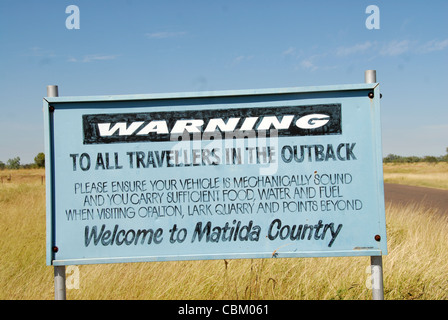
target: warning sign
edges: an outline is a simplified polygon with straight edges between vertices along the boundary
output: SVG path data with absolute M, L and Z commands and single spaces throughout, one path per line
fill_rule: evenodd
M 249 91 L 103 97 L 57 97 L 44 99 L 46 143 L 47 174 L 50 178 L 47 188 L 47 263 L 56 265 L 200 259 L 376 255 L 387 254 L 386 242 L 379 114 L 379 89 L 377 84 Z

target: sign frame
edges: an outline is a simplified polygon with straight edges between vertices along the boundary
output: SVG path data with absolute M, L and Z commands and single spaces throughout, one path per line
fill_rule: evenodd
M 46 222 L 47 234 L 46 239 L 47 265 L 61 266 L 87 264 L 162 261 L 187 260 L 260 258 L 325 257 L 350 256 L 381 256 L 387 254 L 387 247 L 382 160 L 380 113 L 380 95 L 378 83 L 322 86 L 252 90 L 239 90 L 158 94 L 67 97 L 45 97 L 43 102 L 45 137 L 46 171 L 47 180 L 46 189 Z M 156 102 L 161 105 L 169 106 L 170 103 L 182 103 L 191 105 L 200 104 L 213 104 L 220 101 L 255 104 L 263 102 L 298 100 L 304 101 L 309 100 L 316 101 L 322 99 L 343 99 L 352 97 L 356 99 L 364 99 L 364 105 L 369 105 L 370 122 L 367 127 L 371 128 L 369 146 L 373 156 L 372 163 L 373 189 L 372 201 L 377 212 L 373 213 L 377 225 L 373 228 L 375 232 L 370 236 L 378 245 L 367 247 L 354 247 L 348 250 L 314 251 L 299 252 L 289 251 L 280 247 L 275 251 L 256 252 L 216 253 L 157 256 L 119 256 L 58 259 L 58 253 L 60 249 L 56 240 L 56 215 L 57 187 L 60 182 L 58 177 L 60 169 L 56 170 L 58 158 L 56 142 L 59 132 L 55 132 L 55 113 L 80 109 L 86 110 L 93 109 L 121 110 L 126 105 L 139 105 L 143 102 Z

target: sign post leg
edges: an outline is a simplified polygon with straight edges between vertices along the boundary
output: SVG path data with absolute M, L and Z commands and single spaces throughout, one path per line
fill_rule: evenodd
M 371 256 L 371 263 L 372 285 L 372 296 L 373 300 L 384 300 L 383 277 L 383 273 L 382 256 Z M 365 70 L 365 83 L 377 83 L 376 76 L 376 70 Z
M 66 279 L 65 270 L 66 272 L 65 266 L 54 266 L 54 274 L 55 300 L 66 300 Z M 56 85 L 50 85 L 48 86 L 47 87 L 47 96 L 50 97 L 58 97 L 58 86 Z
M 384 300 L 383 276 L 382 265 L 382 256 L 371 256 L 371 264 L 372 286 L 372 299 L 375 300 Z
M 55 296 L 55 300 L 66 300 L 66 270 L 65 266 L 54 266 L 54 276 Z

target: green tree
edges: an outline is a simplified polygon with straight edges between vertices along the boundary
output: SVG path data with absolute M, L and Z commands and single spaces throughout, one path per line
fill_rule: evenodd
M 19 169 L 20 167 L 20 157 L 16 157 L 12 159 L 9 159 L 6 164 L 8 169 Z
M 4 170 L 6 166 L 5 163 L 4 164 L 1 160 L 0 163 L 0 170 Z
M 388 163 L 399 162 L 401 158 L 400 156 L 393 154 L 388 154 L 383 160 L 383 162 Z
M 432 163 L 434 164 L 438 162 L 438 159 L 436 157 L 432 156 L 425 156 L 423 159 L 423 161 L 428 163 Z
M 35 164 L 38 168 L 42 168 L 45 167 L 45 154 L 41 152 L 42 153 L 38 153 L 36 157 L 34 158 Z
M 441 161 L 443 161 L 448 162 L 448 146 L 446 149 L 446 155 L 445 155 L 441 157 Z

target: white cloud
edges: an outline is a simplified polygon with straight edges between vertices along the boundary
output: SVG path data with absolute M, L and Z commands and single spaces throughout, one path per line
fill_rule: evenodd
M 380 54 L 384 56 L 397 56 L 403 54 L 407 52 L 411 49 L 412 44 L 410 40 L 405 40 L 399 41 L 395 40 L 393 41 L 388 42 L 390 43 L 386 43 L 380 51 Z
M 366 42 L 358 44 L 348 47 L 340 47 L 336 50 L 336 54 L 339 56 L 346 56 L 359 53 L 362 53 L 371 48 L 372 48 L 373 44 L 369 41 L 366 41 Z
M 300 67 L 304 69 L 307 69 L 311 71 L 322 70 L 330 70 L 335 68 L 335 66 L 331 66 L 327 64 L 326 65 L 325 58 L 329 55 L 326 53 L 318 53 L 320 54 L 315 54 L 301 60 L 300 63 Z
M 178 32 L 157 32 L 147 33 L 144 35 L 148 38 L 153 39 L 163 39 L 168 38 L 179 37 L 184 35 L 188 33 L 184 31 L 180 31 Z
M 289 48 L 281 53 L 283 54 L 281 55 L 285 56 L 294 55 L 296 50 L 294 49 L 296 48 L 291 47 Z
M 313 63 L 312 63 L 310 59 L 305 59 L 307 60 L 303 60 L 301 63 L 301 66 L 305 68 L 311 68 L 315 67 Z
M 443 50 L 448 47 L 448 39 L 444 39 L 446 40 L 436 41 L 438 40 L 432 40 L 427 42 L 418 48 L 418 52 L 421 53 L 428 53 L 436 51 L 440 51 Z
M 312 60 L 312 58 L 307 59 L 303 60 L 302 60 L 300 64 L 303 68 L 308 69 L 312 71 L 314 71 L 318 69 L 318 67 L 316 66 Z
M 244 60 L 244 56 L 242 55 L 237 57 L 233 60 L 235 63 L 238 63 Z
M 82 61 L 83 62 L 101 61 L 104 60 L 113 60 L 117 58 L 119 56 L 115 55 L 104 55 L 94 54 L 92 55 L 86 55 Z
M 79 59 L 72 56 L 69 56 L 67 60 L 69 62 L 75 62 L 73 63 L 79 62 L 88 63 L 96 61 L 101 61 L 112 60 L 116 59 L 119 55 L 107 55 L 95 54 L 91 54 L 89 55 L 84 55 L 83 58 Z
M 369 61 L 378 57 L 388 57 L 393 58 L 405 54 L 427 54 L 433 52 L 440 51 L 448 49 L 448 39 L 434 40 L 424 42 L 417 40 L 402 39 L 404 40 L 392 40 L 383 42 L 370 40 L 345 46 L 342 46 L 316 54 L 309 53 L 308 55 L 304 55 L 302 51 L 298 53 L 296 47 L 290 47 L 281 53 L 283 57 L 295 57 L 300 63 L 294 66 L 295 70 L 302 69 L 313 72 L 317 70 L 330 70 L 339 68 L 342 63 L 340 59 L 349 58 L 357 55 L 361 55 Z M 244 57 L 240 57 L 236 59 L 241 59 Z
M 254 55 L 248 55 L 250 56 L 244 55 L 241 55 L 237 56 L 237 57 L 233 59 L 232 64 L 235 65 L 243 62 L 246 61 L 246 62 L 252 60 L 254 57 Z
M 387 43 L 383 46 L 379 53 L 384 56 L 397 56 L 405 53 L 424 54 L 430 53 L 432 52 L 445 50 L 448 46 L 448 38 L 443 40 L 434 40 L 428 41 L 424 44 L 420 44 L 420 41 L 401 40 L 401 41 L 394 40 Z
M 34 46 L 36 47 L 32 47 L 24 54 L 21 56 L 40 57 L 48 57 L 53 58 L 51 57 L 56 57 L 56 55 L 53 51 L 49 50 L 40 47 Z

